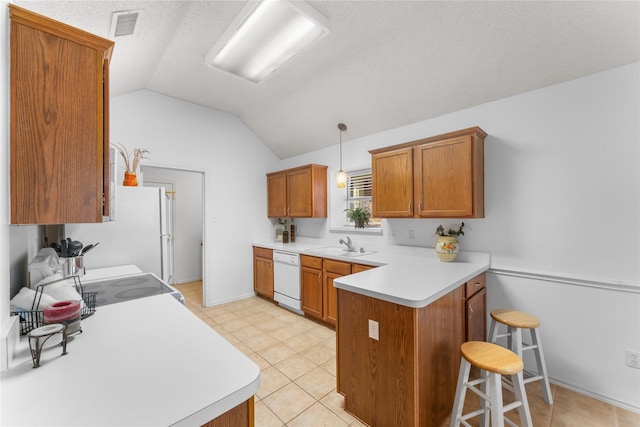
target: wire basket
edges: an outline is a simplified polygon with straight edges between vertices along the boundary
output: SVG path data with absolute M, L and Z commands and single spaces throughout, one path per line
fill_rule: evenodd
M 36 310 L 13 311 L 11 315 L 18 315 L 20 318 L 20 335 L 26 335 L 31 331 L 39 327 L 44 326 L 44 312 Z M 81 319 L 84 319 L 94 314 L 96 309 L 96 298 L 97 292 L 84 292 L 82 285 L 78 276 L 73 276 L 76 289 L 81 295 L 85 305 L 81 309 Z M 61 281 L 61 280 L 58 280 L 44 285 L 38 286 L 32 307 L 33 308 L 38 307 L 43 291 L 43 287 Z M 68 281 L 68 277 L 63 279 Z

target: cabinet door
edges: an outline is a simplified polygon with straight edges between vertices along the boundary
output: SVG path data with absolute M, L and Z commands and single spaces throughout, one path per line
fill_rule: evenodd
M 267 176 L 268 209 L 268 217 L 287 217 L 287 177 L 286 173 L 280 173 L 278 174 L 272 174 Z
M 108 136 L 105 132 L 108 118 L 108 102 L 105 98 L 105 92 L 108 88 L 108 62 L 114 42 L 92 35 L 10 4 L 11 31 L 11 222 L 15 224 L 52 224 L 101 222 L 103 213 L 103 191 L 108 183 L 108 167 L 104 167 L 104 153 L 108 143 Z
M 287 216 L 294 217 L 313 217 L 313 212 L 312 199 L 313 195 L 312 186 L 312 172 L 310 168 L 306 168 L 293 171 L 287 173 L 287 198 L 288 212 Z
M 323 264 L 324 270 L 324 290 L 323 301 L 324 305 L 323 318 L 324 321 L 334 326 L 336 325 L 337 315 L 337 290 L 333 285 L 334 279 L 351 274 L 352 268 L 351 264 L 346 262 L 325 259 Z
M 391 218 L 396 217 L 413 217 L 413 148 L 406 148 L 387 152 L 372 154 L 372 216 L 377 217 Z
M 302 266 L 301 271 L 301 287 L 302 285 L 301 300 L 302 310 L 308 315 L 318 319 L 322 319 L 323 296 L 322 275 L 322 270 Z
M 486 288 L 482 288 L 482 289 L 466 300 L 466 315 L 465 324 L 466 332 L 465 337 L 466 341 L 486 341 Z
M 254 260 L 254 288 L 255 292 L 270 299 L 273 299 L 274 293 L 273 264 L 273 260 L 269 258 L 255 257 Z
M 464 136 L 443 141 L 426 144 L 416 147 L 415 158 L 415 195 L 416 215 L 426 217 L 473 217 L 474 189 L 472 136 Z
M 333 286 L 333 282 L 335 278 L 343 277 L 342 275 L 334 273 L 326 272 L 325 275 L 324 304 L 324 313 L 323 320 L 328 323 L 334 326 L 336 325 L 337 317 L 337 289 Z

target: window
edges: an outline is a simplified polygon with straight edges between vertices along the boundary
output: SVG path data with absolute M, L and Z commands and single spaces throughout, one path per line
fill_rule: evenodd
M 347 172 L 347 182 L 346 209 L 353 209 L 359 207 L 367 210 L 371 213 L 372 205 L 372 178 L 371 169 L 370 169 Z M 380 226 L 380 219 L 371 217 L 369 221 L 369 226 Z M 349 225 L 352 225 L 354 221 L 345 217 L 346 220 Z

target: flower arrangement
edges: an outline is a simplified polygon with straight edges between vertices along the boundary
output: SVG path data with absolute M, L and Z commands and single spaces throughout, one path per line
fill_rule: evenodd
M 124 160 L 125 166 L 125 171 L 128 173 L 136 173 L 141 159 L 149 158 L 145 155 L 150 153 L 147 149 L 135 148 L 133 154 L 133 161 L 130 161 L 130 157 L 129 153 L 126 148 L 122 145 L 113 144 L 114 147 L 119 153 Z
M 462 222 L 459 227 L 457 231 L 450 228 L 446 233 L 445 230 L 443 226 L 439 225 L 436 230 L 436 234 L 441 237 L 458 237 L 464 234 L 463 230 L 464 226 L 464 222 Z

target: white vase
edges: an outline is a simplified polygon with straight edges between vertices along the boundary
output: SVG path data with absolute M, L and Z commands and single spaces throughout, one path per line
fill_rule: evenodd
M 450 262 L 454 261 L 458 253 L 459 248 L 459 244 L 457 236 L 440 236 L 437 240 L 435 245 L 435 249 L 437 254 L 441 261 Z

